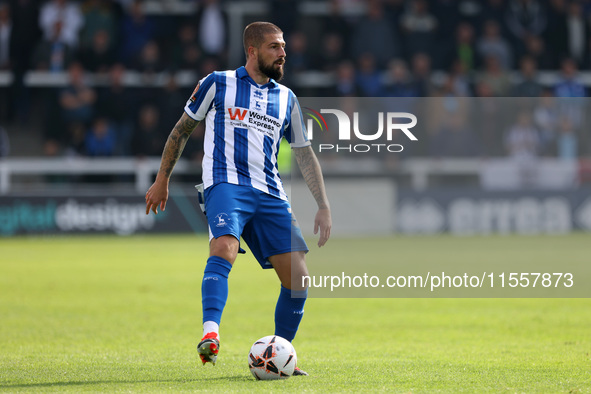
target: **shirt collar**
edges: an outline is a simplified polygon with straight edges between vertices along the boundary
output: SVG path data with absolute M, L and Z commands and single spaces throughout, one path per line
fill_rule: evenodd
M 268 83 L 267 83 L 263 85 L 258 85 L 249 75 L 247 71 L 244 66 L 242 66 L 236 70 L 236 74 L 238 78 L 247 80 L 250 83 L 258 87 L 263 88 L 274 88 L 278 86 L 278 84 L 274 79 L 270 78 Z

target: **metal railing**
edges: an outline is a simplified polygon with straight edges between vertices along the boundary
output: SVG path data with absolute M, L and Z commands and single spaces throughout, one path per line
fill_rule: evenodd
M 443 159 L 415 158 L 402 161 L 394 169 L 386 169 L 383 162 L 378 160 L 349 160 L 321 161 L 324 175 L 328 177 L 334 176 L 361 177 L 389 176 L 396 175 L 409 177 L 411 189 L 424 190 L 430 187 L 432 180 L 436 177 L 472 176 L 480 180 L 480 185 L 486 188 L 511 188 L 515 186 L 503 186 L 503 179 L 515 176 L 519 171 L 519 163 L 509 159 L 482 159 L 478 158 L 458 159 L 447 158 Z M 21 175 L 45 176 L 58 175 L 131 175 L 133 179 L 133 186 L 138 193 L 143 193 L 149 188 L 160 165 L 160 157 L 142 158 L 0 158 L 0 194 L 9 194 L 14 188 L 14 177 Z M 578 162 L 569 162 L 553 159 L 540 159 L 534 164 L 538 171 L 544 177 L 537 187 L 556 189 L 570 188 L 577 186 Z M 174 170 L 175 175 L 200 175 L 201 169 L 198 163 L 180 159 Z M 43 186 L 43 180 L 38 180 L 38 185 Z
M 143 159 L 127 158 L 98 158 L 94 159 L 88 158 L 6 158 L 0 161 L 0 194 L 8 194 L 12 188 L 12 178 L 16 175 L 90 175 L 95 174 L 134 175 L 134 186 L 137 192 L 145 192 L 152 182 L 154 174 L 159 170 L 160 158 L 147 158 Z M 187 160 L 179 160 L 175 168 L 175 173 L 183 174 L 196 171 L 195 166 L 191 166 Z

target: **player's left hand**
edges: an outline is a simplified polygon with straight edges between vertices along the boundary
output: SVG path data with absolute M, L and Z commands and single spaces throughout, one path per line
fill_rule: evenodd
M 320 247 L 324 246 L 328 240 L 330 236 L 332 224 L 331 213 L 329 208 L 320 208 L 315 217 L 314 234 L 318 234 L 320 229 L 320 235 L 318 245 Z

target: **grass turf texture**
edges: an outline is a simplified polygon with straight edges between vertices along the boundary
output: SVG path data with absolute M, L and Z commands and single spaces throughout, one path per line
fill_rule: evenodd
M 147 392 L 211 391 L 338 392 L 349 391 L 444 392 L 591 392 L 591 299 L 310 299 L 295 345 L 299 356 L 299 365 L 313 376 L 270 382 L 256 382 L 248 370 L 245 358 L 254 339 L 273 333 L 273 313 L 279 286 L 274 271 L 262 271 L 250 255 L 239 258 L 230 278 L 230 295 L 222 326 L 222 344 L 217 366 L 201 366 L 194 348 L 200 338 L 200 282 L 207 253 L 207 239 L 192 236 L 130 237 L 21 238 L 0 240 L 0 391 Z M 370 241 L 374 254 L 394 250 L 401 259 L 457 259 L 451 252 L 461 250 L 461 259 L 476 259 L 485 251 L 498 250 L 499 258 L 568 258 L 589 260 L 589 237 L 581 234 L 564 237 L 516 237 L 458 238 L 449 237 L 391 238 Z M 334 239 L 318 255 L 345 259 L 349 250 L 367 247 L 367 240 Z

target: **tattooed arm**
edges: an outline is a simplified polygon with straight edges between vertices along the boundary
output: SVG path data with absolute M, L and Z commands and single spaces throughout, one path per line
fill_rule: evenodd
M 146 194 L 146 214 L 149 214 L 151 209 L 157 215 L 158 205 L 163 212 L 164 211 L 168 197 L 168 185 L 170 176 L 175 165 L 180 157 L 183 150 L 189 137 L 196 127 L 199 122 L 191 118 L 185 112 L 183 114 L 172 130 L 166 142 L 163 152 L 160 167 L 155 182 L 149 189 Z
M 318 246 L 323 246 L 329 238 L 332 225 L 331 215 L 329 203 L 326 194 L 324 182 L 319 163 L 313 151 L 311 145 L 303 148 L 294 148 L 293 150 L 295 157 L 304 179 L 318 206 L 318 211 L 315 218 L 314 229 L 316 235 L 320 229 L 320 237 L 318 242 Z

